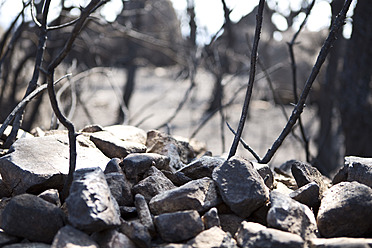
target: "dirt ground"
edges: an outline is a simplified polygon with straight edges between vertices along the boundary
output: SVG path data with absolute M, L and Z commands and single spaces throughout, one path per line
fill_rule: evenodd
M 136 87 L 130 103 L 128 124 L 137 126 L 147 131 L 156 128 L 162 124 L 172 115 L 183 98 L 190 84 L 189 80 L 177 79 L 179 68 L 143 68 L 138 71 L 136 81 Z M 74 113 L 70 117 L 78 130 L 86 125 L 94 123 L 104 126 L 115 124 L 116 122 L 121 93 L 125 80 L 125 71 L 117 69 L 96 69 L 90 72 L 90 76 L 76 82 L 76 77 L 70 81 L 75 82 L 75 88 L 80 97 L 75 100 L 77 104 Z M 243 138 L 262 158 L 280 133 L 286 123 L 286 119 L 278 106 L 273 103 L 268 96 L 267 84 L 265 80 L 258 80 L 255 84 L 250 110 L 249 118 L 246 123 Z M 173 121 L 165 128 L 160 129 L 171 134 L 188 138 L 198 127 L 209 102 L 213 86 L 213 77 L 205 71 L 199 69 L 196 79 L 196 86 L 182 109 Z M 195 137 L 198 141 L 205 143 L 208 149 L 215 155 L 221 155 L 228 152 L 233 140 L 233 135 L 223 123 L 223 130 L 225 142 L 222 142 L 221 116 L 218 112 L 198 133 Z M 240 117 L 246 87 L 236 94 L 237 88 L 248 83 L 248 76 L 242 76 L 238 77 L 226 76 L 224 80 L 225 103 L 234 97 L 234 103 L 223 111 L 226 119 L 235 130 Z M 270 163 L 271 166 L 276 166 L 288 160 L 293 159 L 305 160 L 305 153 L 300 142 L 291 135 L 289 135 Z M 308 136 L 313 144 L 318 124 L 314 107 L 307 106 L 302 116 Z M 45 103 L 42 120 L 38 125 L 49 129 L 51 112 L 49 105 Z M 254 159 L 240 144 L 238 154 L 247 158 Z M 289 105 L 284 108 L 289 116 L 293 107 Z M 89 114 L 85 111 L 81 103 L 83 103 Z M 312 145 L 312 155 L 316 154 Z

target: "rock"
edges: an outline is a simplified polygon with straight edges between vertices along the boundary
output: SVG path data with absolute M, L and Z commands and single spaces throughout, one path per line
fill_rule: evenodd
M 3 246 L 3 248 L 49 248 L 52 247 L 48 244 L 35 242 L 30 242 L 26 243 L 26 242 L 24 243 L 13 244 L 9 245 Z
M 223 231 L 228 232 L 233 235 L 234 234 L 235 234 L 239 227 L 240 227 L 241 223 L 244 219 L 234 214 L 219 214 L 220 224 Z
M 143 130 L 139 128 L 133 126 L 121 125 L 111 125 L 113 126 L 108 126 L 103 129 L 111 133 L 118 138 L 124 141 L 128 141 L 138 143 L 145 145 L 146 145 L 147 133 Z
M 348 238 L 342 237 L 344 238 L 331 238 L 327 239 L 323 238 L 311 239 L 309 247 L 312 248 L 368 248 L 372 247 L 372 240 L 371 238 L 367 239 L 361 238 Z
M 313 182 L 312 182 L 303 186 L 289 194 L 290 197 L 295 200 L 301 203 L 306 205 L 310 208 L 312 208 L 316 210 L 319 208 L 320 202 L 319 187 L 317 183 Z
M 153 236 L 155 236 L 155 229 L 151 213 L 150 212 L 149 208 L 145 199 L 141 194 L 136 194 L 135 197 L 135 204 L 140 222 L 148 229 L 149 233 Z
M 199 179 L 204 177 L 208 177 L 212 178 L 212 173 L 214 169 L 215 168 L 223 164 L 225 160 L 217 157 L 204 156 L 200 158 L 193 161 L 185 167 L 179 170 L 186 176 L 192 179 Z
M 119 247 L 128 248 L 135 248 L 137 247 L 134 242 L 133 242 L 125 235 L 115 230 L 111 229 L 112 230 L 106 230 L 101 232 L 95 233 L 92 235 L 92 239 L 93 239 L 98 243 L 100 248 L 121 248 Z
M 194 237 L 202 231 L 203 231 L 203 224 L 200 217 L 198 212 L 194 210 L 190 210 L 188 211 L 182 211 L 178 212 L 168 213 L 161 214 L 155 217 L 154 221 L 157 229 L 160 236 L 164 241 L 171 242 L 178 242 L 182 241 L 187 240 Z
M 270 168 L 267 164 L 263 164 L 252 161 L 251 162 L 254 167 L 258 172 L 263 179 L 265 183 L 265 184 L 269 189 L 273 189 L 274 185 L 274 178 L 273 173 Z
M 55 189 L 50 189 L 48 190 L 47 190 L 38 195 L 38 197 L 55 205 L 58 207 L 61 207 L 61 202 L 59 196 L 59 192 Z
M 21 129 L 19 129 L 17 133 L 16 139 L 27 138 L 33 138 L 34 136 L 28 132 L 25 131 Z M 12 129 L 12 126 L 10 125 L 8 126 L 7 126 L 0 138 L 4 143 L 10 134 Z
M 97 147 L 97 148 L 101 150 L 103 154 L 110 158 L 125 158 L 128 154 L 135 153 L 142 153 L 146 151 L 146 146 L 142 144 L 128 141 L 124 141 L 118 138 L 109 132 L 107 131 L 102 131 L 100 132 L 96 132 L 91 134 L 90 139 Z
M 67 135 L 56 135 L 52 136 L 38 137 L 17 140 L 12 146 L 9 154 L 0 158 L 0 171 L 3 181 L 15 195 L 27 192 L 38 194 L 48 189 L 53 188 L 62 190 L 65 176 L 68 174 L 69 166 L 69 152 L 68 139 Z M 91 167 L 101 167 L 103 170 L 109 159 L 105 156 L 88 140 L 83 136 L 78 136 L 77 149 L 77 160 L 76 169 Z
M 121 168 L 120 164 L 121 160 L 118 158 L 112 158 L 107 164 L 105 170 L 104 169 L 104 174 L 110 173 L 113 172 L 117 172 L 124 173 Z
M 372 189 L 366 185 L 356 182 L 342 182 L 333 186 L 326 192 L 321 202 L 317 218 L 317 222 L 319 231 L 322 236 L 327 238 L 344 236 L 347 237 L 363 237 L 372 235 Z
M 246 248 L 269 248 L 273 247 L 278 248 L 299 248 L 304 247 L 305 243 L 303 239 L 298 235 L 266 227 L 257 223 L 243 221 L 239 229 L 235 235 L 239 247 Z
M 155 167 L 151 167 L 148 171 L 149 176 L 148 176 L 133 186 L 132 190 L 133 194 L 140 194 L 144 196 L 147 202 L 151 202 L 149 201 L 155 196 L 166 191 L 176 188 L 172 182 L 166 177 L 165 178 L 164 174 Z
M 136 221 L 134 221 L 128 222 L 122 219 L 121 220 L 120 232 L 124 234 L 139 247 L 142 248 L 150 248 L 151 246 L 151 236 L 148 231 L 147 227 L 146 227 L 142 224 Z
M 11 195 L 11 191 L 8 186 L 8 185 L 4 183 L 4 182 L 0 177 L 0 199 L 4 197 L 10 197 Z
M 214 169 L 212 176 L 218 188 L 223 200 L 231 209 L 235 213 L 243 218 L 247 217 L 254 211 L 265 204 L 269 199 L 269 191 L 259 173 L 256 171 L 251 163 L 238 157 L 234 156 L 220 166 Z
M 87 232 L 92 232 L 104 230 L 110 228 L 116 227 L 120 225 L 120 214 L 118 204 L 111 194 L 110 190 L 102 170 L 98 168 L 88 168 L 84 169 L 81 169 L 74 172 L 74 178 L 70 189 L 70 193 L 66 200 L 66 203 L 68 211 L 68 219 L 71 225 L 80 230 Z
M 144 173 L 152 166 L 154 166 L 160 170 L 169 170 L 169 158 L 165 156 L 157 154 L 151 153 L 147 153 L 143 154 L 131 154 L 126 157 L 120 164 L 122 168 L 128 179 L 129 179 L 136 183 L 143 178 Z
M 266 204 L 255 211 L 247 218 L 246 219 L 247 221 L 252 222 L 258 223 L 263 225 L 266 226 L 268 225 L 267 220 L 267 214 L 270 208 L 270 203 L 266 203 Z
M 85 233 L 81 231 L 76 229 L 70 225 L 66 225 L 60 229 L 54 238 L 51 248 L 73 247 L 84 247 L 95 248 L 99 248 L 99 246 L 90 236 Z
M 215 226 L 219 227 L 220 225 L 220 221 L 217 210 L 215 207 L 213 207 L 204 214 L 201 218 L 203 222 L 205 229 L 207 229 L 211 228 Z
M 195 180 L 177 188 L 172 189 L 159 194 L 152 198 L 149 204 L 152 213 L 156 215 L 158 214 L 186 210 L 195 210 L 201 212 L 205 211 L 215 206 L 220 203 L 220 199 L 218 196 L 216 187 L 213 181 L 209 178 L 206 177 L 201 179 Z
M 93 124 L 91 125 L 85 126 L 84 128 L 79 131 L 80 132 L 92 133 L 96 132 L 103 131 L 103 127 L 101 125 L 97 124 Z
M 4 231 L 2 230 L 0 230 L 0 247 L 5 247 L 3 246 L 13 244 L 19 242 L 20 242 L 20 238 L 15 236 L 4 233 Z
M 132 206 L 119 206 L 120 212 L 121 217 L 125 219 L 128 219 L 133 218 L 137 216 L 137 211 L 136 207 Z
M 156 153 L 170 157 L 170 167 L 177 170 L 183 167 L 187 164 L 191 162 L 191 160 L 195 158 L 195 153 L 191 146 L 190 146 L 188 142 L 182 141 L 177 140 L 171 136 L 161 132 L 153 130 L 147 132 L 147 138 L 146 145 L 148 148 L 147 152 Z
M 345 157 L 345 164 L 335 176 L 332 182 L 334 184 L 336 184 L 343 181 L 347 181 L 349 182 L 356 181 L 360 183 L 364 184 L 372 188 L 372 158 L 363 158 L 359 157 L 349 156 L 350 157 Z
M 313 213 L 307 206 L 296 201 L 290 198 L 290 197 L 274 191 L 270 193 L 271 206 L 267 214 L 267 222 L 269 226 L 281 230 L 293 233 L 299 235 L 306 240 L 317 237 L 317 227 L 315 218 Z
M 113 172 L 115 173 L 111 173 L 105 174 L 105 178 L 110 189 L 110 191 L 112 195 L 120 206 L 127 205 L 132 205 L 133 203 L 133 195 L 131 190 L 132 186 L 123 173 L 117 172 Z
M 272 191 L 278 192 L 289 196 L 294 190 L 291 189 L 286 186 L 287 185 L 279 181 L 275 183 L 275 186 L 273 190 Z M 297 186 L 296 187 L 297 189 Z
M 187 242 L 187 244 L 188 244 L 195 248 L 205 248 L 224 247 L 235 247 L 237 248 L 236 242 L 231 236 L 231 234 L 225 232 L 220 228 L 216 226 L 213 227 L 200 233 L 194 238 Z
M 281 174 L 275 173 L 274 178 L 274 188 L 275 188 L 277 183 L 281 183 L 285 185 L 288 189 L 293 190 L 299 189 L 298 188 L 296 181 L 293 176 L 289 176 Z M 273 170 L 277 171 L 276 168 Z
M 293 161 L 291 169 L 293 175 L 295 179 L 298 186 L 299 187 L 301 187 L 307 184 L 312 182 L 316 182 L 319 186 L 319 192 L 322 197 L 324 191 L 325 192 L 328 188 L 329 179 L 324 176 L 314 167 L 306 163 L 298 161 Z
M 181 186 L 191 181 L 192 179 L 184 175 L 183 173 L 179 171 L 173 172 L 162 170 L 163 174 L 170 180 L 171 180 L 173 184 L 177 186 Z
M 33 241 L 40 242 L 51 243 L 54 237 L 60 228 L 64 226 L 65 222 L 65 216 L 62 210 L 56 206 L 36 196 L 28 194 L 22 194 L 12 198 L 6 206 L 2 213 L 1 226 L 5 233 L 16 236 L 25 238 Z

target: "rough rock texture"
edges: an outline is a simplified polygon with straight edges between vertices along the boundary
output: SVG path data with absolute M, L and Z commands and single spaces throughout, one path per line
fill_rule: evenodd
M 70 190 L 70 194 L 66 200 L 68 212 L 68 219 L 72 226 L 76 227 L 77 229 L 89 232 L 99 231 L 118 226 L 120 225 L 120 214 L 117 202 L 111 194 L 110 189 L 106 181 L 102 170 L 98 168 L 88 168 L 86 169 L 82 169 L 75 171 L 73 181 Z
M 206 177 L 201 179 L 195 180 L 177 188 L 169 190 L 157 195 L 151 199 L 149 204 L 152 214 L 158 214 L 178 211 L 185 210 L 195 210 L 201 212 L 207 210 L 212 207 L 216 206 L 220 202 L 220 198 L 218 196 L 216 187 L 212 179 Z
M 255 162 L 251 162 L 254 167 L 258 172 L 260 175 L 264 180 L 266 186 L 270 189 L 272 189 L 274 185 L 274 178 L 273 173 L 268 165 L 269 164 L 262 164 Z
M 310 248 L 368 248 L 372 247 L 372 239 L 356 238 L 332 238 L 328 239 L 322 238 L 318 238 L 320 239 L 312 239 L 309 245 Z
M 10 153 L 0 158 L 0 174 L 5 184 L 12 190 L 13 194 L 21 194 L 26 192 L 30 192 L 38 194 L 50 188 L 62 189 L 63 185 L 63 181 L 68 172 L 69 166 L 69 154 L 68 139 L 66 135 L 52 135 L 54 136 L 38 137 L 27 139 L 19 139 L 12 145 L 9 151 Z M 105 156 L 84 136 L 78 136 L 77 149 L 77 169 L 91 167 L 101 167 L 103 170 L 109 159 Z
M 236 241 L 232 238 L 230 234 L 223 231 L 221 228 L 215 226 L 211 228 L 200 233 L 194 238 L 187 242 L 187 243 L 193 247 L 198 248 L 205 248 L 224 247 L 235 247 L 237 248 Z
M 194 210 L 187 211 L 182 211 L 170 213 L 166 213 L 156 216 L 155 217 L 155 224 L 160 236 L 164 240 L 168 242 L 178 242 L 190 239 L 190 238 L 194 237 L 204 229 L 203 224 L 198 212 Z
M 118 138 L 109 132 L 107 131 L 103 131 L 99 132 L 91 133 L 90 139 L 107 157 L 112 158 L 125 158 L 128 154 L 146 152 L 146 146 L 140 143 L 133 142 L 129 141 L 124 141 Z
M 62 210 L 56 206 L 36 196 L 28 194 L 23 194 L 12 198 L 6 206 L 1 216 L 1 228 L 8 234 L 28 239 L 32 241 L 50 243 L 58 231 L 65 223 L 65 216 Z
M 151 247 L 151 236 L 148 230 L 144 225 L 137 221 L 132 221 L 128 222 L 122 219 L 121 220 L 120 232 L 124 234 L 139 247 L 142 248 L 147 248 Z
M 360 183 L 364 184 L 370 187 L 372 187 L 372 158 L 363 158 L 351 156 L 345 158 L 345 164 L 335 176 L 332 182 L 334 184 L 336 184 L 343 181 L 350 181 L 348 182 L 356 181 Z
M 148 229 L 149 233 L 154 235 L 155 237 L 155 229 L 151 213 L 150 212 L 149 208 L 145 199 L 141 194 L 136 194 L 135 197 L 135 204 L 140 222 Z
M 92 235 L 92 239 L 96 241 L 98 244 L 100 248 L 122 248 L 120 247 L 127 248 L 135 248 L 137 247 L 134 242 L 131 241 L 127 236 L 122 233 L 121 233 L 116 230 L 110 229 L 111 230 L 106 230 L 101 232 L 95 233 Z
M 310 208 L 317 209 L 319 208 L 320 202 L 319 187 L 317 183 L 313 182 L 312 182 L 303 186 L 289 194 L 290 197 L 295 200 L 301 203 L 306 205 Z
M 223 230 L 232 234 L 235 234 L 244 218 L 238 216 L 234 214 L 219 214 L 220 223 L 222 230 Z
M 212 173 L 214 169 L 215 168 L 223 164 L 225 160 L 226 159 L 218 158 L 219 157 L 202 156 L 202 157 L 193 161 L 185 167 L 180 170 L 184 175 L 192 179 L 199 179 L 204 177 L 208 177 L 212 178 Z
M 69 225 L 66 225 L 59 230 L 57 234 L 54 238 L 51 248 L 72 247 L 84 247 L 95 248 L 99 248 L 99 245 L 87 234 Z
M 260 175 L 256 170 L 251 163 L 238 157 L 234 156 L 219 167 L 215 168 L 212 175 L 224 202 L 229 206 L 234 213 L 244 218 L 248 217 L 251 213 L 266 203 L 269 198 L 269 191 Z
M 147 134 L 145 131 L 139 128 L 133 126 L 119 125 L 114 125 L 105 127 L 104 126 L 104 130 L 109 132 L 115 136 L 116 137 L 124 141 L 128 141 L 138 143 L 145 145 L 146 144 Z
M 235 235 L 239 247 L 246 248 L 269 248 L 273 247 L 278 248 L 299 248 L 304 247 L 305 241 L 298 235 L 282 231 L 276 229 L 268 228 L 260 224 L 256 223 L 243 221 L 239 229 Z
M 363 237 L 372 235 L 372 189 L 366 185 L 356 182 L 342 182 L 331 187 L 325 194 L 321 202 L 317 218 L 318 227 L 320 234 L 324 237 L 339 237 L 343 236 L 348 237 Z
M 127 179 L 124 174 L 119 172 L 114 172 L 116 173 L 109 173 L 105 174 L 105 178 L 110 189 L 110 191 L 112 195 L 120 206 L 125 205 L 132 205 L 133 203 L 132 185 L 131 184 Z
M 204 225 L 205 229 L 207 229 L 211 228 L 215 226 L 219 227 L 220 225 L 220 220 L 219 218 L 217 209 L 214 207 L 209 210 L 201 217 Z
M 47 190 L 38 195 L 38 197 L 55 205 L 58 207 L 62 206 L 61 205 L 61 202 L 59 196 L 59 192 L 55 189 L 51 189 Z
M 315 218 L 313 213 L 307 206 L 296 201 L 287 196 L 274 191 L 270 193 L 271 206 L 267 214 L 267 222 L 269 226 L 278 229 L 300 235 L 303 239 L 307 240 L 317 237 L 317 227 Z

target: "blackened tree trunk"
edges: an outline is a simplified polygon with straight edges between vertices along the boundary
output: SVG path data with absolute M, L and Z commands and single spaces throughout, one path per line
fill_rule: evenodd
M 345 138 L 345 151 L 346 155 L 366 156 L 372 156 L 371 141 L 372 143 L 372 106 L 371 85 L 372 63 L 372 20 L 371 16 L 372 10 L 372 5 L 370 1 L 366 0 L 359 0 L 354 12 L 353 23 L 353 29 L 351 39 L 348 41 L 346 49 L 343 70 L 341 77 L 341 82 L 339 94 L 339 105 L 341 116 L 341 123 Z

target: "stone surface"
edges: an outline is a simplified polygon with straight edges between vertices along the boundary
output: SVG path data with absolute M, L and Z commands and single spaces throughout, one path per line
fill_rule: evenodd
M 120 232 L 124 234 L 139 247 L 142 248 L 150 248 L 151 246 L 151 236 L 147 229 L 144 225 L 137 221 L 133 221 L 129 222 L 122 219 L 121 220 Z
M 211 228 L 215 226 L 219 227 L 220 225 L 220 220 L 218 214 L 217 208 L 213 207 L 204 214 L 201 218 L 203 222 L 205 229 L 207 229 Z
M 147 148 L 144 144 L 128 141 L 124 141 L 115 136 L 107 131 L 103 131 L 99 132 L 91 133 L 90 139 L 97 147 L 97 148 L 101 150 L 103 154 L 110 158 L 125 158 L 128 154 L 145 152 Z
M 73 247 L 84 247 L 95 248 L 99 248 L 99 246 L 90 236 L 83 232 L 69 225 L 66 225 L 60 229 L 54 238 L 51 248 Z
M 280 248 L 300 248 L 304 247 L 305 243 L 303 239 L 298 235 L 279 230 L 266 227 L 257 223 L 243 221 L 239 229 L 235 235 L 239 247 L 246 248 L 273 248 L 271 247 Z
M 328 183 L 330 183 L 330 180 L 324 176 L 314 167 L 306 163 L 299 161 L 293 161 L 292 164 L 291 170 L 294 177 L 299 188 L 307 184 L 312 182 L 316 182 L 319 186 L 319 191 L 320 195 L 324 195 L 323 194 L 328 188 Z
M 372 188 L 372 158 L 364 158 L 352 156 L 348 156 L 350 157 L 345 157 L 345 164 L 335 176 L 332 182 L 334 184 L 336 184 L 343 181 L 350 181 L 348 182 L 356 181 L 366 185 Z
M 133 242 L 125 235 L 115 230 L 111 229 L 112 230 L 106 230 L 101 232 L 95 233 L 92 235 L 92 239 L 96 241 L 98 244 L 100 248 L 135 248 L 137 247 L 134 242 Z
M 166 191 L 176 188 L 174 184 L 160 171 L 155 167 L 151 167 L 147 172 L 148 176 L 146 177 L 135 185 L 133 186 L 132 191 L 135 194 L 142 194 L 145 198 L 147 202 L 151 202 L 149 201 L 155 196 Z
M 148 148 L 147 152 L 156 153 L 170 157 L 170 167 L 177 170 L 183 167 L 187 164 L 191 162 L 191 160 L 195 158 L 195 153 L 193 149 L 188 142 L 182 141 L 177 140 L 171 136 L 161 132 L 155 130 L 147 131 L 147 138 L 146 145 Z
M 104 127 L 104 130 L 109 132 L 111 133 L 118 138 L 124 141 L 127 141 L 139 143 L 144 145 L 146 144 L 147 134 L 145 131 L 139 128 L 133 126 L 123 125 L 111 125 L 113 126 L 108 126 Z
M 38 195 L 38 197 L 55 205 L 58 207 L 61 207 L 61 202 L 59 196 L 59 192 L 55 189 L 50 189 L 48 190 L 47 190 Z
M 217 157 L 204 156 L 202 157 L 197 159 L 193 161 L 189 164 L 181 169 L 180 170 L 184 175 L 192 179 L 199 179 L 204 177 L 208 177 L 212 178 L 212 173 L 214 169 L 215 168 L 223 164 L 225 160 L 221 158 Z
M 145 172 L 152 166 L 154 166 L 160 170 L 170 170 L 169 165 L 169 158 L 165 156 L 159 154 L 151 153 L 146 153 L 144 154 L 131 154 L 124 158 L 120 164 L 122 168 L 128 179 L 132 180 L 135 183 L 142 179 Z
M 290 197 L 295 200 L 301 203 L 306 205 L 311 208 L 315 209 L 319 209 L 320 202 L 319 187 L 317 183 L 313 182 L 312 182 L 305 185 L 289 194 Z
M 299 235 L 306 240 L 317 237 L 317 226 L 315 218 L 313 213 L 307 206 L 296 201 L 287 196 L 274 191 L 270 193 L 271 206 L 267 214 L 267 222 L 269 226 L 281 230 L 293 233 Z
M 136 194 L 135 197 L 135 206 L 137 210 L 138 216 L 141 223 L 148 229 L 149 233 L 155 236 L 155 229 L 151 213 L 150 212 L 149 208 L 145 199 L 141 194 Z
M 194 238 L 187 242 L 190 245 L 195 248 L 205 248 L 224 247 L 235 247 L 237 248 L 236 242 L 231 236 L 231 234 L 225 232 L 220 228 L 216 226 L 213 227 L 200 233 Z
M 262 178 L 250 162 L 235 156 L 234 156 L 219 167 L 215 168 L 212 175 L 224 202 L 229 206 L 234 213 L 244 218 L 248 217 L 251 213 L 266 203 L 269 198 L 269 191 Z
M 182 241 L 187 240 L 194 237 L 202 231 L 203 231 L 203 225 L 202 221 L 198 212 L 194 210 L 187 211 L 182 211 L 170 213 L 166 213 L 156 216 L 154 220 L 156 227 L 160 236 L 164 241 L 171 242 L 178 242 Z
M 11 235 L 4 233 L 4 231 L 2 230 L 0 230 L 0 247 L 4 247 L 6 245 L 13 244 L 19 242 L 21 238 Z
M 66 203 L 68 211 L 68 219 L 71 225 L 80 230 L 88 232 L 92 232 L 104 230 L 110 228 L 116 227 L 120 225 L 120 213 L 118 204 L 111 193 L 102 170 L 98 168 L 87 168 L 85 169 L 81 169 L 74 172 L 74 178 L 70 190 L 70 194 L 66 200 Z
M 51 243 L 58 230 L 65 224 L 65 216 L 62 210 L 56 206 L 36 196 L 28 194 L 23 194 L 14 197 L 11 199 L 4 209 L 1 216 L 1 228 L 8 234 L 28 239 L 32 241 L 40 242 Z
M 266 186 L 270 189 L 272 189 L 274 186 L 274 178 L 273 173 L 270 168 L 267 164 L 263 164 L 252 161 L 251 162 L 254 167 L 258 172 L 262 178 L 263 178 Z
M 124 173 L 121 168 L 120 164 L 121 160 L 118 158 L 112 158 L 107 164 L 105 169 L 104 172 L 105 174 L 113 172 L 117 172 Z
M 239 227 L 240 227 L 241 223 L 244 219 L 234 214 L 219 214 L 220 224 L 223 231 L 228 232 L 233 235 L 234 234 L 235 234 Z
M 348 237 L 362 237 L 372 235 L 372 189 L 366 185 L 356 182 L 342 182 L 333 186 L 327 191 L 326 191 L 321 203 L 318 214 L 317 219 L 318 228 L 321 235 L 328 238 L 333 237 L 339 237 L 343 236 Z
M 215 206 L 220 203 L 220 199 L 218 196 L 216 187 L 212 179 L 205 177 L 205 178 L 194 180 L 180 187 L 169 190 L 157 195 L 151 199 L 149 205 L 152 213 L 156 215 L 158 214 L 186 210 L 195 210 L 200 212 L 205 211 Z
M 120 206 L 125 205 L 132 205 L 133 203 L 133 195 L 131 190 L 132 186 L 123 173 L 117 172 L 113 172 L 115 173 L 109 173 L 105 174 L 105 178 L 110 189 L 110 191 L 112 195 Z
M 4 246 L 2 247 L 5 248 L 48 248 L 52 247 L 48 244 L 36 242 L 30 242 L 26 243 L 22 243 L 12 244 Z
M 163 174 L 170 180 L 171 180 L 173 184 L 177 186 L 181 186 L 191 181 L 192 179 L 184 175 L 182 172 L 178 171 L 174 172 L 162 170 Z
M 5 184 L 12 190 L 13 194 L 21 194 L 27 192 L 38 194 L 50 188 L 62 189 L 65 176 L 68 174 L 69 166 L 69 152 L 68 139 L 67 135 L 53 135 L 51 136 L 39 137 L 17 140 L 12 146 L 9 154 L 0 158 L 0 173 Z M 77 149 L 77 160 L 76 169 L 91 167 L 101 167 L 103 170 L 109 159 L 105 156 L 84 136 L 78 136 Z
M 371 238 L 367 239 L 361 238 L 331 238 L 327 239 L 323 238 L 319 238 L 317 239 L 312 239 L 309 245 L 309 248 L 368 248 L 372 247 L 372 240 Z
M 84 127 L 84 128 L 79 131 L 80 132 L 92 133 L 96 132 L 103 131 L 103 127 L 101 125 L 95 124 L 91 124 L 93 125 L 88 125 Z

